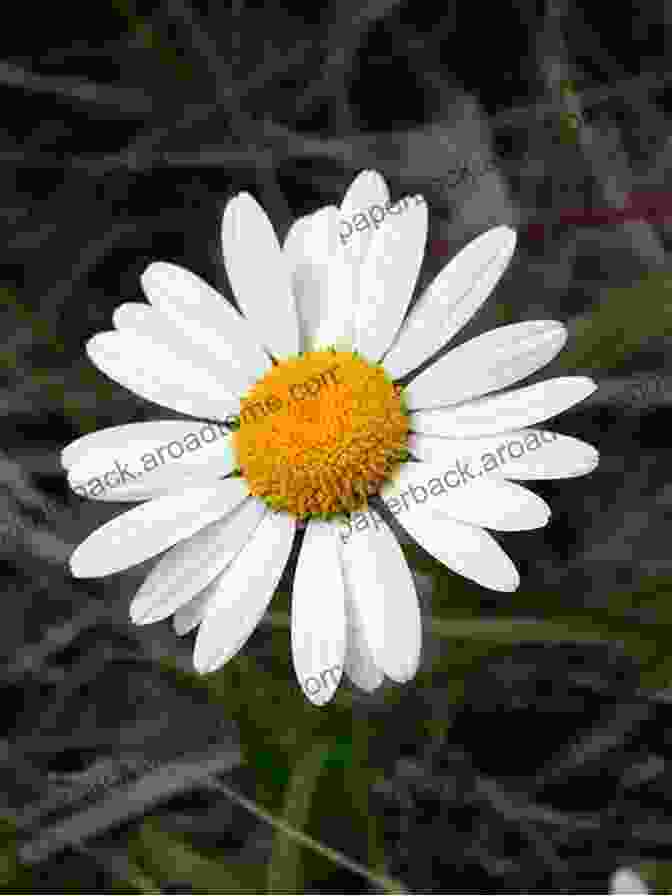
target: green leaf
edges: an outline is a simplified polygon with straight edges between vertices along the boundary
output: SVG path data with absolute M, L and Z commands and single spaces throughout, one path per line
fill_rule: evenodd
M 111 887 L 113 893 L 126 893 L 161 894 L 162 890 L 158 883 L 148 875 L 146 871 L 135 862 L 128 860 L 128 872 L 125 880 L 118 879 L 113 881 Z
M 286 792 L 283 810 L 283 821 L 291 827 L 301 831 L 306 829 L 312 800 L 325 757 L 330 750 L 327 744 L 319 742 L 314 744 L 295 766 Z M 267 893 L 280 893 L 305 892 L 301 864 L 301 845 L 295 840 L 289 840 L 283 832 L 279 830 L 275 833 L 273 849 L 268 867 Z
M 353 749 L 352 741 L 350 737 L 339 737 L 328 750 L 324 757 L 323 763 L 325 767 L 346 767 L 352 765 Z
M 630 287 L 619 287 L 606 290 L 604 297 L 592 312 L 575 320 L 567 348 L 559 357 L 566 369 L 586 371 L 608 371 L 615 367 L 639 349 L 653 333 L 658 337 L 672 333 L 672 274 L 661 272 L 653 272 L 644 277 L 638 284 Z
M 284 759 L 279 753 L 267 750 L 255 750 L 250 759 L 250 763 L 258 770 L 270 775 L 277 784 L 284 790 L 290 780 L 291 772 Z
M 145 47 L 156 52 L 157 56 L 182 79 L 188 81 L 192 79 L 194 75 L 193 67 L 182 59 L 168 38 L 160 34 L 151 22 L 137 14 L 135 3 L 130 0 L 112 0 L 113 5 L 123 17 L 127 19 L 128 23 Z
M 0 889 L 6 893 L 8 887 L 14 880 L 19 869 L 16 845 L 16 834 L 14 826 L 11 822 L 5 819 L 0 819 Z
M 651 893 L 672 893 L 672 862 L 653 861 L 643 863 L 634 869 L 641 878 Z
M 433 617 L 430 624 L 433 631 L 443 637 L 458 639 L 468 639 L 484 640 L 503 644 L 522 643 L 529 641 L 585 641 L 607 640 L 599 637 L 599 629 L 584 624 L 581 618 L 569 620 L 544 620 L 516 618 L 440 618 Z
M 13 821 L 0 817 L 0 893 L 27 893 L 34 892 L 33 876 L 30 868 L 19 863 L 16 837 L 16 827 Z
M 561 142 L 567 145 L 578 145 L 578 134 L 581 124 L 581 120 L 577 114 L 565 111 L 560 118 L 558 126 L 558 134 Z
M 184 838 L 174 833 L 169 833 L 161 829 L 158 819 L 151 816 L 145 820 L 137 835 L 129 841 L 129 857 L 159 882 L 162 887 L 171 882 L 188 882 L 196 893 L 259 893 L 259 882 L 251 880 L 251 867 L 229 859 L 216 860 L 204 856 L 193 848 Z

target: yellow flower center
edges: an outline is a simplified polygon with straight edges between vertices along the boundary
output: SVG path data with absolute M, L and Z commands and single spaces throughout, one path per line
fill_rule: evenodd
M 307 352 L 279 363 L 264 375 L 241 400 L 240 427 L 233 435 L 233 446 L 239 467 L 252 494 L 264 500 L 275 510 L 284 510 L 302 518 L 317 516 L 328 517 L 365 508 L 369 495 L 376 493 L 401 460 L 407 457 L 406 449 L 409 419 L 399 391 L 380 365 L 371 364 L 355 352 L 329 350 Z

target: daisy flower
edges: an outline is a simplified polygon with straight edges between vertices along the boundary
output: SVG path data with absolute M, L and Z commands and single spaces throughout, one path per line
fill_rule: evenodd
M 515 247 L 515 231 L 500 225 L 473 240 L 446 265 L 406 315 L 423 259 L 428 227 L 425 200 L 391 204 L 384 179 L 367 170 L 354 179 L 340 206 L 328 206 L 295 221 L 281 247 L 266 213 L 248 193 L 237 194 L 224 209 L 222 232 L 223 257 L 240 313 L 204 281 L 178 265 L 152 262 L 140 279 L 149 303 L 125 303 L 112 316 L 116 330 L 95 335 L 87 344 L 88 356 L 104 373 L 143 398 L 198 420 L 166 420 L 109 427 L 74 440 L 61 454 L 71 488 L 102 480 L 102 470 L 131 468 L 113 488 L 91 488 L 88 496 L 102 500 L 143 502 L 96 529 L 70 556 L 71 573 L 78 577 L 103 577 L 162 554 L 131 603 L 131 619 L 141 625 L 172 617 L 178 635 L 198 627 L 193 660 L 201 674 L 218 669 L 242 648 L 266 611 L 287 562 L 297 530 L 304 530 L 292 588 L 291 639 L 293 665 L 305 696 L 318 706 L 331 700 L 344 672 L 357 687 L 373 692 L 387 676 L 400 684 L 414 677 L 421 653 L 421 617 L 413 577 L 391 527 L 385 520 L 344 540 L 343 529 L 362 517 L 373 494 L 383 499 L 438 474 L 457 458 L 497 448 L 503 437 L 539 438 L 535 425 L 586 398 L 597 386 L 586 377 L 562 377 L 506 392 L 499 392 L 547 364 L 564 346 L 568 332 L 555 321 L 530 321 L 497 328 L 450 351 L 418 374 L 414 372 L 459 332 L 487 298 L 508 265 Z M 512 592 L 520 582 L 515 566 L 486 529 L 523 530 L 546 525 L 550 512 L 544 500 L 510 479 L 561 478 L 585 474 L 597 466 L 597 452 L 589 445 L 564 435 L 539 450 L 403 511 L 398 523 L 442 564 L 488 588 Z M 355 231 L 346 246 L 339 238 L 339 223 L 375 203 L 388 210 L 379 227 Z M 236 421 L 202 444 L 195 434 L 235 415 Z

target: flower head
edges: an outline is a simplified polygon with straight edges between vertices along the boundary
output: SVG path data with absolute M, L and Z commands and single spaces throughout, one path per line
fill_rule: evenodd
M 581 441 L 534 426 L 585 398 L 597 387 L 586 377 L 562 377 L 501 393 L 549 362 L 565 345 L 567 330 L 555 321 L 531 321 L 498 328 L 435 357 L 479 309 L 506 269 L 515 248 L 515 231 L 501 225 L 479 236 L 452 258 L 406 314 L 420 269 L 427 236 L 427 206 L 417 199 L 390 204 L 386 182 L 376 172 L 362 172 L 350 187 L 339 209 L 331 205 L 296 221 L 281 246 L 264 211 L 248 193 L 235 196 L 225 209 L 222 232 L 223 257 L 240 313 L 206 282 L 174 264 L 151 263 L 140 280 L 150 303 L 126 303 L 114 312 L 115 331 L 95 335 L 86 348 L 101 371 L 146 399 L 193 418 L 121 425 L 83 436 L 63 449 L 71 486 L 96 499 L 144 502 L 95 530 L 73 553 L 70 562 L 74 576 L 103 576 L 163 554 L 131 603 L 132 620 L 142 625 L 172 616 L 179 635 L 198 627 L 193 663 L 201 673 L 218 669 L 241 649 L 265 612 L 283 572 L 298 528 L 305 529 L 292 589 L 291 637 L 294 667 L 306 697 L 320 706 L 332 698 L 343 672 L 363 690 L 377 689 L 386 675 L 399 683 L 414 677 L 420 658 L 421 618 L 413 578 L 391 527 L 381 516 L 366 519 L 372 495 L 399 516 L 399 523 L 444 565 L 487 587 L 508 592 L 520 583 L 515 566 L 485 529 L 524 530 L 546 525 L 551 511 L 543 500 L 513 480 L 571 477 L 592 471 L 598 452 Z M 338 225 L 372 203 L 389 211 L 343 243 Z M 113 467 L 118 473 L 114 486 L 102 471 Z
M 372 364 L 354 352 L 321 350 L 310 352 L 275 366 L 253 387 L 249 396 L 241 402 L 243 419 L 246 411 L 260 405 L 276 409 L 258 417 L 251 415 L 233 436 L 234 453 L 252 494 L 267 501 L 274 509 L 281 509 L 302 518 L 328 517 L 363 508 L 370 493 L 374 495 L 389 477 L 406 445 L 409 423 L 398 391 L 381 366 Z

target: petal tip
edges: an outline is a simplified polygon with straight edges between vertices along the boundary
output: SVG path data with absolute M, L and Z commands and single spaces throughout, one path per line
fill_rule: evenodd
M 144 290 L 146 284 L 151 284 L 156 282 L 158 278 L 167 273 L 169 266 L 168 262 L 154 261 L 147 265 L 140 276 L 140 283 Z
M 389 670 L 387 673 L 392 680 L 399 684 L 406 684 L 416 677 L 419 666 L 419 655 L 417 659 L 400 666 L 395 670 Z
M 153 619 L 151 613 L 151 608 L 142 606 L 138 607 L 130 606 L 129 613 L 130 618 L 134 625 L 140 626 L 149 624 L 157 620 Z
M 86 570 L 85 566 L 83 567 L 78 556 L 76 556 L 76 550 L 69 560 L 69 565 L 72 576 L 76 578 L 86 578 L 90 577 L 90 572 Z

